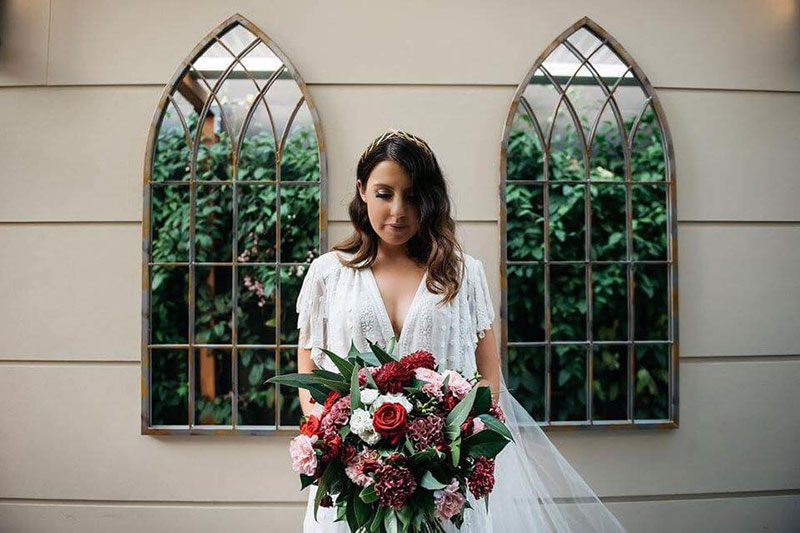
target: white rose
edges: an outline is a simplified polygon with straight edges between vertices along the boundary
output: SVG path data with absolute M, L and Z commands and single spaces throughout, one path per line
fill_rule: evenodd
M 363 403 L 367 405 L 371 404 L 375 401 L 379 394 L 378 390 L 370 388 L 366 388 L 360 392 L 360 398 Z
M 372 429 L 372 415 L 366 410 L 358 408 L 353 412 L 350 418 L 350 424 L 351 430 L 358 435 L 367 429 Z
M 387 403 L 391 402 L 400 404 L 406 409 L 407 413 L 412 412 L 413 406 L 409 400 L 402 394 L 397 393 L 395 394 L 387 394 L 381 395 L 376 398 L 372 404 L 371 408 L 373 412 L 377 410 L 383 403 Z

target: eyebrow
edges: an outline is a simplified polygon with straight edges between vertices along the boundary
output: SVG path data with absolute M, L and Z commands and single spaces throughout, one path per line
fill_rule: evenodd
M 374 183 L 373 186 L 377 188 L 378 187 L 383 187 L 388 188 L 393 190 L 395 189 L 391 186 L 387 184 L 381 183 Z M 413 187 L 413 185 L 406 188 L 407 189 L 412 189 Z

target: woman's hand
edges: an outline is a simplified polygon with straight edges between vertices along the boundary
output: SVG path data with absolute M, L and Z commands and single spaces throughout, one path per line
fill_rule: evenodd
M 475 354 L 477 369 L 482 377 L 479 382 L 479 385 L 486 385 L 490 387 L 493 399 L 497 400 L 499 395 L 500 358 L 496 344 L 495 334 L 491 327 L 485 331 L 485 336 L 478 341 L 476 348 Z

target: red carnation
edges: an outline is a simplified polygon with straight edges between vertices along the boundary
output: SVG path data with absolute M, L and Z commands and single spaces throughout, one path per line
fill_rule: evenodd
M 489 412 L 492 416 L 496 418 L 502 422 L 506 422 L 505 416 L 498 402 L 494 399 L 492 399 L 491 406 Z
M 356 454 L 356 448 L 353 444 L 347 443 L 342 448 L 340 454 L 340 461 L 344 464 L 348 464 L 353 458 Z
M 327 458 L 333 458 L 338 457 L 341 449 L 342 441 L 341 436 L 337 433 L 330 433 L 324 437 L 324 445 L 327 452 L 326 454 Z
M 404 507 L 409 497 L 413 494 L 417 487 L 417 483 L 411 471 L 405 467 L 390 465 L 386 465 L 376 472 L 375 490 L 378 497 L 379 504 L 383 506 L 398 510 Z
M 332 498 L 327 492 L 320 500 L 320 507 L 328 508 L 332 507 L 333 503 Z
M 444 405 L 447 411 L 452 411 L 453 408 L 461 401 L 457 399 L 453 394 L 449 392 L 444 398 Z
M 472 415 L 468 415 L 466 419 L 460 427 L 461 432 L 466 436 L 470 436 L 472 433 L 472 426 L 474 417 Z
M 318 433 L 321 426 L 320 420 L 314 415 L 309 415 L 305 421 L 301 424 L 300 429 L 301 434 L 311 436 Z
M 429 352 L 424 350 L 420 350 L 402 357 L 400 362 L 406 365 L 412 371 L 417 368 L 426 368 L 434 371 L 436 362 L 434 356 Z
M 468 487 L 477 500 L 489 494 L 492 490 L 495 482 L 494 473 L 494 469 L 495 463 L 494 459 L 484 456 L 480 456 L 476 458 L 473 470 L 468 479 Z
M 397 361 L 393 361 L 383 365 L 373 376 L 374 379 L 381 393 L 398 393 L 403 392 L 403 387 L 408 386 L 411 380 L 414 376 L 414 371 L 402 363 Z
M 405 433 L 407 426 L 407 413 L 405 407 L 399 403 L 391 402 L 382 403 L 373 416 L 373 425 L 376 431 L 388 440 L 392 445 L 396 444 Z

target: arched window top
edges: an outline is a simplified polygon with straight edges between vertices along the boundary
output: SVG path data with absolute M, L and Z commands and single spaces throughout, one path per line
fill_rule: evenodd
M 305 83 L 284 54 L 259 28 L 237 13 L 208 34 L 183 61 L 165 89 L 153 119 L 145 160 L 143 245 L 143 433 L 269 433 L 298 424 L 301 412 L 296 390 L 264 383 L 274 374 L 296 372 L 297 320 L 295 301 L 309 263 L 326 247 L 326 165 L 319 118 Z
M 603 426 L 674 427 L 677 423 L 677 265 L 674 161 L 670 136 L 660 102 L 647 78 L 629 54 L 610 34 L 586 17 L 558 36 L 538 58 L 516 91 L 506 122 L 501 148 L 502 206 L 501 215 L 504 285 L 502 301 L 506 330 L 503 341 L 504 364 L 509 387 L 539 422 L 547 426 Z

